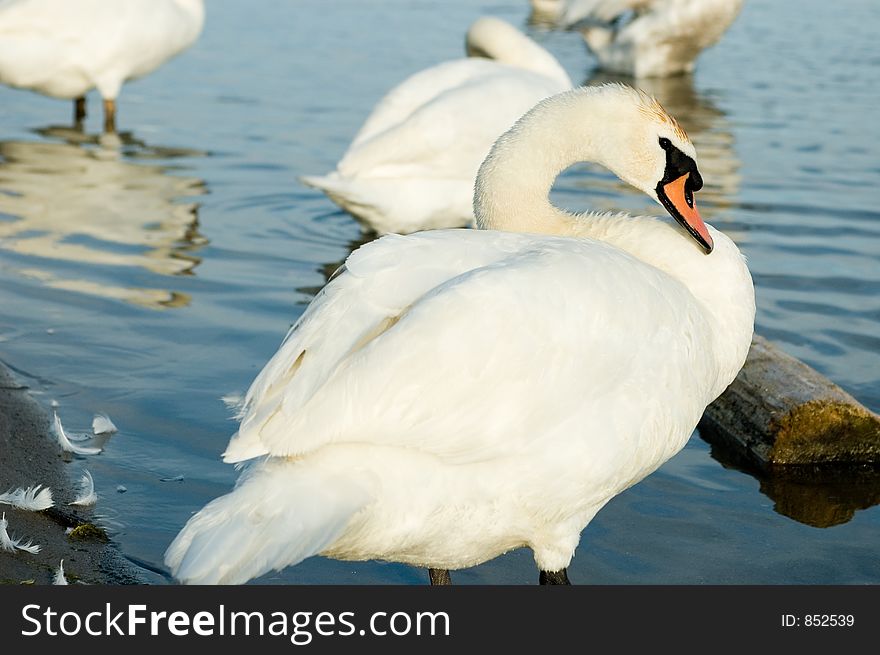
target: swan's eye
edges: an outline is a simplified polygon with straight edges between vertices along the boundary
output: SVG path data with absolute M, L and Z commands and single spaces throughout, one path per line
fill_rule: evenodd
M 661 147 L 665 150 L 668 150 L 672 146 L 671 142 L 668 138 L 662 137 L 659 138 L 659 143 Z

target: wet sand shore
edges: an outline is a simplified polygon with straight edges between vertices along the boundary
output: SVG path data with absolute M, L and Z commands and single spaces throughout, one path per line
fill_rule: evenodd
M 95 508 L 81 508 L 68 505 L 77 495 L 77 480 L 71 480 L 64 466 L 63 453 L 52 433 L 51 418 L 30 394 L 29 389 L 0 363 L 0 493 L 39 484 L 49 487 L 53 492 L 54 506 L 44 511 L 30 512 L 0 502 L 0 512 L 5 512 L 10 536 L 41 545 L 40 553 L 32 554 L 22 551 L 8 552 L 0 549 L 0 584 L 52 584 L 55 572 L 63 558 L 66 577 L 70 583 L 105 584 L 143 584 L 148 582 L 144 572 L 124 557 L 102 530 L 96 530 L 89 527 L 99 523 L 94 516 Z M 69 529 L 86 526 L 68 535 Z

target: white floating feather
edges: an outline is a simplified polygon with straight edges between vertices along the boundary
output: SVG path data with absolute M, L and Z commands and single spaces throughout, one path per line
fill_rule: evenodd
M 109 417 L 105 414 L 96 414 L 93 419 L 92 424 L 94 435 L 112 434 L 118 432 L 118 429 Z
M 11 552 L 15 550 L 15 546 L 7 531 L 8 522 L 5 517 L 5 511 L 0 519 L 0 550 Z
M 76 499 L 70 503 L 70 505 L 87 506 L 95 504 L 98 498 L 95 491 L 93 478 L 88 470 L 85 469 L 80 481 L 80 492 Z
M 228 409 L 234 412 L 236 416 L 239 416 L 245 403 L 245 396 L 239 392 L 231 392 L 221 397 L 221 399 Z
M 81 446 L 73 444 L 65 432 L 60 419 L 56 411 L 54 415 L 54 431 L 61 447 L 65 451 L 80 455 L 93 455 L 101 452 L 102 448 Z
M 13 552 L 17 549 L 25 551 L 31 554 L 37 554 L 41 549 L 41 545 L 36 545 L 30 540 L 26 543 L 22 545 L 22 539 L 15 539 L 10 536 L 7 530 L 8 526 L 8 522 L 4 512 L 0 518 L 0 550 L 9 552 Z
M 59 567 L 56 571 L 53 581 L 53 585 L 67 585 L 69 584 L 64 574 L 63 563 L 63 558 L 60 563 Z
M 40 511 L 50 508 L 54 505 L 51 489 L 40 485 L 23 488 L 20 487 L 15 490 L 0 494 L 0 503 L 7 504 L 23 510 L 34 511 Z

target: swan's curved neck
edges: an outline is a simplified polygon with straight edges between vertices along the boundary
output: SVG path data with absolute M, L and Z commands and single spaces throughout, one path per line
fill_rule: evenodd
M 485 17 L 473 23 L 466 36 L 466 50 L 469 56 L 479 56 L 486 57 L 507 65 L 513 66 L 541 74 L 559 81 L 564 86 L 571 87 L 571 79 L 565 70 L 551 53 L 511 26 L 496 19 Z
M 596 162 L 613 169 L 605 160 L 602 149 L 615 146 L 613 132 L 618 121 L 600 95 L 581 90 L 543 101 L 521 118 L 513 128 L 499 138 L 480 168 L 476 179 L 474 205 L 476 224 L 478 228 L 535 233 L 569 234 L 575 222 L 582 223 L 576 217 L 553 206 L 549 200 L 549 194 L 556 177 L 571 164 L 588 161 Z

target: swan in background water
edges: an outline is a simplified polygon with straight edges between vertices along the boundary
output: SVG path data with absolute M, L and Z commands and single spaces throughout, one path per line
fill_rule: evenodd
M 562 26 L 580 29 L 590 51 L 595 55 L 602 70 L 638 77 L 660 77 L 674 75 L 693 71 L 696 59 L 703 50 L 718 42 L 739 14 L 744 0 L 566 0 L 561 8 L 558 21 Z
M 519 546 L 532 548 L 542 583 L 567 584 L 566 570 L 585 526 L 612 497 L 647 476 L 684 446 L 706 407 L 736 376 L 750 346 L 755 310 L 754 289 L 745 261 L 732 239 L 702 222 L 693 198 L 702 185 L 695 152 L 685 133 L 654 99 L 621 84 L 573 89 L 540 102 L 497 141 L 478 172 L 474 201 L 478 230 L 441 230 L 382 237 L 356 250 L 310 305 L 249 389 L 240 412 L 240 426 L 223 455 L 227 463 L 251 461 L 232 492 L 213 501 L 191 518 L 167 550 L 165 562 L 177 578 L 188 583 L 240 583 L 316 554 L 344 560 L 382 559 L 431 568 L 431 581 L 448 581 L 447 570 L 473 566 Z M 556 176 L 568 166 L 581 161 L 597 161 L 663 205 L 677 222 L 623 214 L 572 214 L 553 207 L 547 196 Z
M 301 181 L 324 192 L 336 203 L 379 234 L 468 225 L 473 221 L 473 185 L 477 170 L 495 140 L 524 113 L 542 99 L 571 87 L 572 83 L 564 69 L 551 54 L 505 21 L 490 16 L 476 20 L 467 31 L 466 47 L 469 58 L 442 63 L 411 76 L 384 97 L 364 123 L 334 171 L 324 176 L 305 176 Z
M 0 83 L 31 90 L 53 97 L 74 100 L 74 120 L 79 126 L 86 115 L 86 93 L 96 87 L 104 100 L 104 131 L 115 132 L 116 99 L 124 82 L 146 75 L 193 44 L 202 30 L 204 19 L 204 0 L 0 0 Z

